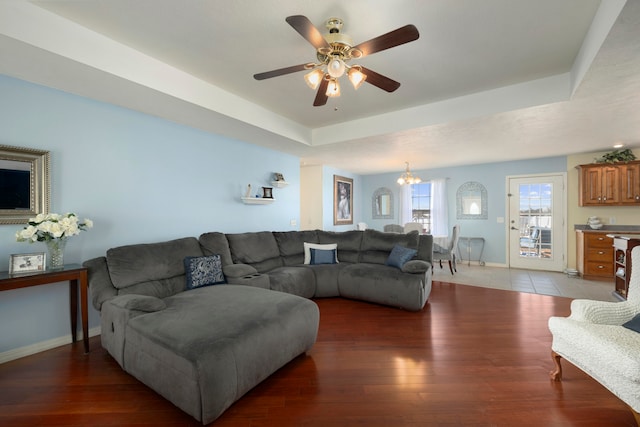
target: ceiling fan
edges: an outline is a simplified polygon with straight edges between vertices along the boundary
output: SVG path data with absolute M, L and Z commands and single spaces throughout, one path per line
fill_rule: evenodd
M 325 105 L 329 97 L 335 97 L 340 96 L 340 86 L 337 79 L 346 73 L 354 88 L 358 89 L 362 83 L 366 82 L 388 92 L 393 92 L 399 87 L 400 83 L 360 65 L 350 65 L 350 61 L 419 39 L 418 29 L 413 25 L 407 25 L 354 46 L 349 36 L 341 32 L 343 21 L 338 18 L 331 18 L 326 21 L 326 27 L 329 34 L 322 35 L 307 17 L 301 15 L 287 16 L 286 21 L 304 38 L 316 48 L 316 55 L 318 62 L 301 64 L 256 74 L 253 76 L 257 80 L 263 80 L 300 71 L 311 70 L 305 77 L 305 81 L 313 89 L 317 91 L 313 106 L 320 106 Z

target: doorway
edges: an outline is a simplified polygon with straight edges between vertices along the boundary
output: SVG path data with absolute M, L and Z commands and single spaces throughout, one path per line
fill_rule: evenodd
M 565 174 L 546 174 L 544 175 L 517 176 L 507 177 L 508 197 L 508 266 L 514 268 L 553 271 L 563 271 L 565 267 L 566 203 Z

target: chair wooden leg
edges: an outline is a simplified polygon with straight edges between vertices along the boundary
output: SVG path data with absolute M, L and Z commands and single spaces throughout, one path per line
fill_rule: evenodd
M 442 264 L 442 260 L 439 260 L 439 264 L 441 269 L 443 268 Z
M 629 407 L 629 408 L 634 416 L 637 425 L 640 426 L 640 413 L 636 412 L 633 408 Z
M 452 257 L 453 269 L 456 273 L 457 271 L 457 258 L 455 254 L 456 253 L 452 254 Z
M 556 353 L 556 352 L 552 350 L 551 353 L 552 359 L 555 365 L 554 370 L 553 370 L 549 373 L 550 377 L 553 381 L 562 381 L 562 377 L 561 356 Z
M 453 267 L 453 265 L 451 259 L 448 261 L 450 270 L 452 275 L 454 274 Z

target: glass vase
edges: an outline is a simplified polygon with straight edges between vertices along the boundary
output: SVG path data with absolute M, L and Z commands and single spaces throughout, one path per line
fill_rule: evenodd
M 48 263 L 49 265 L 49 269 L 62 269 L 64 265 L 64 251 L 66 246 L 67 240 L 66 238 L 55 239 L 46 241 L 47 248 L 49 257 Z

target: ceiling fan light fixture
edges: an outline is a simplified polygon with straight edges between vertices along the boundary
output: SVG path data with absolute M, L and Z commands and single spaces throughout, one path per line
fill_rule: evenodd
M 340 95 L 340 86 L 337 80 L 335 79 L 330 79 L 328 83 L 326 92 L 326 96 L 331 97 L 339 97 Z
M 304 79 L 307 84 L 311 89 L 316 90 L 321 82 L 324 76 L 324 72 L 320 69 L 316 68 L 304 76 Z
M 360 68 L 358 67 L 352 67 L 348 72 L 348 77 L 354 88 L 356 90 L 363 84 L 367 77 L 366 75 L 362 73 Z
M 340 77 L 344 74 L 346 67 L 345 63 L 339 56 L 335 56 L 327 63 L 327 71 L 330 76 L 335 79 Z
M 411 185 L 412 184 L 417 184 L 422 182 L 421 178 L 412 174 L 409 168 L 409 163 L 405 162 L 406 165 L 405 172 L 401 174 L 402 175 L 398 178 L 397 183 L 401 185 L 407 184 Z

